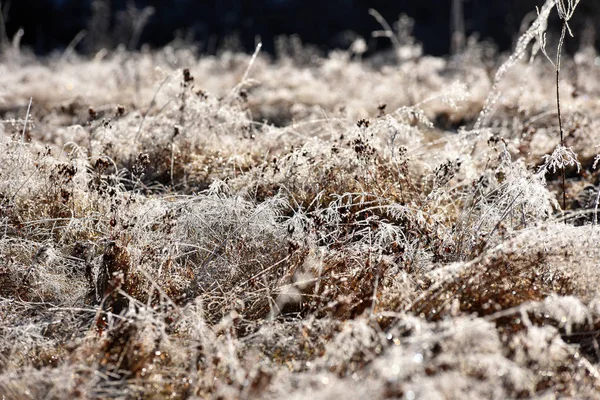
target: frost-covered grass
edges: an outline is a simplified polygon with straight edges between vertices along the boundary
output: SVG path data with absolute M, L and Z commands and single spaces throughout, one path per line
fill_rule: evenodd
M 90 59 L 76 56 L 38 60 L 8 49 L 0 66 L 0 339 L 0 399 L 187 398 L 595 398 L 600 396 L 600 228 L 597 221 L 599 175 L 594 164 L 600 141 L 600 70 L 595 49 L 584 48 L 572 58 L 563 58 L 560 88 L 564 143 L 560 142 L 553 66 L 545 58 L 507 57 L 474 42 L 452 59 L 421 56 L 413 41 L 398 43 L 397 53 L 362 60 L 350 52 L 334 52 L 323 58 L 294 45 L 276 59 L 225 52 L 216 57 L 197 57 L 190 49 L 174 46 L 151 52 L 99 53 Z M 566 177 L 566 209 L 562 209 L 562 169 Z

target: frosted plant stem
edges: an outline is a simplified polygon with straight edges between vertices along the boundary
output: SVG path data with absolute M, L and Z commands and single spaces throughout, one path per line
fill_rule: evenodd
M 560 104 L 560 96 L 559 87 L 560 79 L 561 57 L 561 53 L 564 40 L 566 32 L 566 22 L 563 26 L 559 42 L 557 55 L 556 74 L 556 86 L 557 106 L 557 110 L 559 126 L 560 134 L 560 143 L 564 148 L 564 138 L 562 122 L 562 118 Z
M 558 121 L 559 125 L 560 137 L 560 146 L 564 147 L 564 135 L 563 131 L 561 110 L 560 103 L 560 93 L 559 89 L 560 81 L 561 53 L 567 27 L 566 21 L 563 21 L 563 25 L 559 42 L 558 47 L 557 55 L 556 72 L 556 87 L 557 109 Z M 565 172 L 565 168 L 563 165 L 561 174 L 562 182 L 562 186 L 563 198 L 562 205 L 563 211 L 566 210 L 566 197 Z
M 26 131 L 29 118 L 30 114 L 31 107 L 32 103 L 32 97 L 31 97 L 29 102 L 27 110 L 23 128 L 22 133 L 21 140 L 21 144 L 24 144 Z
M 475 131 L 480 130 L 488 121 L 489 117 L 493 110 L 493 108 L 499 97 L 499 85 L 505 75 L 524 55 L 530 42 L 540 37 L 540 31 L 545 31 L 548 17 L 555 4 L 555 0 L 547 0 L 538 13 L 538 16 L 527 31 L 519 37 L 515 49 L 511 55 L 501 66 L 497 71 L 493 79 L 492 87 L 485 101 L 481 111 L 474 126 Z M 542 43 L 538 43 L 543 51 L 545 42 L 543 40 Z
M 379 12 L 372 8 L 368 10 L 370 15 L 374 17 L 377 21 L 384 29 L 384 33 L 382 36 L 388 37 L 391 40 L 397 55 L 401 47 L 401 44 L 397 37 L 394 33 L 391 27 L 385 19 Z
M 239 91 L 246 82 L 248 78 L 250 72 L 253 66 L 262 47 L 262 42 L 258 42 L 258 43 L 252 56 L 240 82 L 233 88 L 231 90 L 228 96 L 232 96 Z
M 21 149 L 20 153 L 19 151 L 18 165 L 21 165 L 22 147 L 24 146 L 25 142 L 25 136 L 27 128 L 28 121 L 29 119 L 32 102 L 32 98 L 31 96 L 28 106 L 22 132 L 20 143 Z
M 597 225 L 598 219 L 597 215 L 600 201 L 600 189 L 599 187 L 595 202 L 594 209 L 594 213 L 593 226 L 595 227 Z

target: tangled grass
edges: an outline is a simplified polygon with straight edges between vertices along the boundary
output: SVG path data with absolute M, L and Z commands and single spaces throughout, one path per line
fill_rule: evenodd
M 556 118 L 553 66 L 539 58 L 525 64 L 521 56 L 505 58 L 474 42 L 452 59 L 421 56 L 414 41 L 405 41 L 394 56 L 361 60 L 350 52 L 334 52 L 323 58 L 301 47 L 274 60 L 228 52 L 198 59 L 193 51 L 172 45 L 158 51 L 99 53 L 89 60 L 75 55 L 39 60 L 6 51 L 0 69 L 0 147 L 0 395 L 1 399 L 76 398 L 444 398 L 598 398 L 600 391 L 600 328 L 598 194 L 599 176 L 594 164 L 599 142 L 600 76 L 595 49 L 585 48 L 562 64 L 561 94 L 563 142 Z M 565 176 L 566 209 L 556 200 L 563 198 L 562 170 Z M 493 79 L 499 67 L 503 79 Z

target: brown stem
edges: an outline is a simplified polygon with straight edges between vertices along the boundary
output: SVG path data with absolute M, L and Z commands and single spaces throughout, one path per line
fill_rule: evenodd
M 566 21 L 563 21 L 563 25 L 561 34 L 558 46 L 557 54 L 556 73 L 556 87 L 557 109 L 559 127 L 560 135 L 560 145 L 564 148 L 564 139 L 560 101 L 559 85 L 560 79 L 561 53 L 563 45 L 567 27 Z M 563 165 L 562 172 L 562 182 L 563 202 L 562 207 L 564 211 L 566 208 L 566 201 L 565 178 L 565 169 Z

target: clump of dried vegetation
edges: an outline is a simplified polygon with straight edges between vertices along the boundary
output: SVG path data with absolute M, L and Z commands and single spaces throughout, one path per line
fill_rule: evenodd
M 193 50 L 174 44 L 158 51 L 99 53 L 90 60 L 71 53 L 39 61 L 13 47 L 4 49 L 0 72 L 0 232 L 0 399 L 78 398 L 409 398 L 597 398 L 600 394 L 600 229 L 597 225 L 599 176 L 595 161 L 600 138 L 600 72 L 596 50 L 586 45 L 572 58 L 563 58 L 559 85 L 561 125 L 557 121 L 555 67 L 542 57 L 521 60 L 545 41 L 546 20 L 556 4 L 549 0 L 508 58 L 472 41 L 452 59 L 421 56 L 416 43 L 399 34 L 392 54 L 363 59 L 351 51 L 318 56 L 284 39 L 278 59 L 227 52 L 198 59 Z M 575 4 L 558 2 L 565 33 Z

